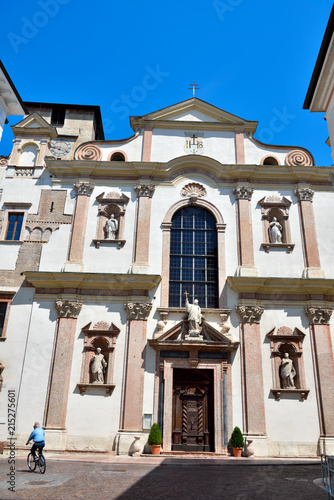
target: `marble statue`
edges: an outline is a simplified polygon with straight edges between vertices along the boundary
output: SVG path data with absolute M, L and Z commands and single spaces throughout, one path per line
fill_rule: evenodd
M 190 304 L 188 300 L 188 298 L 186 298 L 185 306 L 186 308 L 186 312 L 188 313 L 189 329 L 189 334 L 194 333 L 200 334 L 199 325 L 201 324 L 202 318 L 201 309 L 199 305 L 198 304 L 198 300 L 196 299 L 194 300 L 194 304 Z
M 116 235 L 118 228 L 118 222 L 115 218 L 114 214 L 111 214 L 110 219 L 107 220 L 105 226 L 105 239 L 112 240 L 116 239 Z
M 283 388 L 295 388 L 294 381 L 294 377 L 296 376 L 296 372 L 292 361 L 289 357 L 289 353 L 285 353 L 281 363 L 281 375 Z
M 275 218 L 274 216 L 272 221 L 269 225 L 270 241 L 270 243 L 282 243 L 282 227 L 280 223 L 278 222 L 276 216 Z
M 101 352 L 101 348 L 98 347 L 96 350 L 96 354 L 92 357 L 91 368 L 92 373 L 93 377 L 93 383 L 95 384 L 100 383 L 98 384 L 103 384 L 104 382 L 104 374 L 107 363 L 102 353 Z

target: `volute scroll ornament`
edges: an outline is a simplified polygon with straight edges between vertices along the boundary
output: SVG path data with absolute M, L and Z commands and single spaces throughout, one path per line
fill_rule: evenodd
M 305 309 L 305 313 L 308 319 L 310 324 L 329 324 L 330 320 L 333 310 L 330 308 L 312 307 L 306 306 Z
M 308 152 L 305 151 L 300 149 L 296 149 L 296 150 L 291 151 L 287 154 L 285 159 L 285 163 L 290 166 L 313 166 L 313 160 L 311 156 Z
M 294 190 L 294 192 L 295 196 L 301 201 L 312 201 L 313 199 L 314 191 L 308 188 L 298 188 Z
M 152 304 L 150 303 L 132 302 L 127 302 L 123 304 L 126 312 L 127 312 L 129 321 L 130 320 L 147 320 L 152 308 Z
M 261 319 L 261 317 L 265 309 L 261 306 L 254 306 L 238 305 L 235 307 L 237 315 L 242 323 L 259 323 Z
M 84 144 L 78 148 L 75 154 L 75 159 L 78 160 L 91 160 L 100 161 L 102 158 L 102 152 L 100 148 L 95 145 L 91 144 Z
M 82 303 L 78 301 L 60 300 L 56 300 L 55 305 L 57 312 L 57 316 L 59 317 L 74 318 L 78 318 L 80 312 L 82 307 Z
M 94 190 L 95 184 L 91 182 L 75 182 L 73 186 L 78 196 L 79 195 L 84 195 L 89 196 L 91 195 L 93 190 Z
M 155 186 L 152 184 L 138 184 L 134 186 L 134 189 L 137 195 L 137 197 L 152 197 L 154 193 L 155 189 Z

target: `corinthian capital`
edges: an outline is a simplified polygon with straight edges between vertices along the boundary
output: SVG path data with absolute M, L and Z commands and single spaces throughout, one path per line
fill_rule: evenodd
M 62 300 L 58 300 L 55 302 L 55 306 L 57 311 L 57 316 L 60 317 L 73 318 L 77 318 L 80 312 L 82 307 L 82 303 L 78 301 L 71 301 L 67 300 L 63 301 Z
M 306 306 L 305 309 L 305 313 L 308 319 L 310 324 L 329 324 L 330 319 L 332 314 L 332 309 L 328 308 L 314 307 L 310 306 Z
M 240 305 L 235 308 L 240 321 L 243 323 L 259 323 L 264 310 L 265 309 L 261 306 L 254 306 Z
M 298 188 L 294 190 L 294 192 L 295 196 L 301 201 L 312 201 L 313 199 L 314 191 L 308 188 Z
M 137 195 L 137 197 L 152 197 L 154 193 L 155 189 L 155 186 L 152 184 L 138 184 L 134 186 L 134 189 Z
M 125 312 L 126 311 L 128 315 L 128 319 L 133 320 L 147 320 L 149 314 L 152 308 L 152 304 L 148 303 L 134 302 L 128 302 L 124 303 Z
M 78 195 L 82 195 L 91 196 L 93 190 L 95 186 L 92 182 L 76 182 L 73 186 L 77 194 Z
M 250 187 L 242 186 L 238 186 L 233 189 L 233 193 L 234 193 L 236 199 L 245 199 L 250 200 L 252 196 L 254 189 Z

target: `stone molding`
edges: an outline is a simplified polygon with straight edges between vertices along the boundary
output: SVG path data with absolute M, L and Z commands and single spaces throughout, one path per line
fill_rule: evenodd
M 57 300 L 55 301 L 55 305 L 57 312 L 57 317 L 76 318 L 78 318 L 80 312 L 82 307 L 82 302 L 65 300 L 65 301 L 61 300 Z
M 152 307 L 152 304 L 148 303 L 136 302 L 127 302 L 125 303 L 124 304 L 124 308 L 127 313 L 129 321 L 130 320 L 147 320 L 148 316 L 151 311 Z
M 329 324 L 330 319 L 333 311 L 331 308 L 324 308 L 320 307 L 306 306 L 305 309 L 305 313 L 308 319 L 310 324 Z
M 242 186 L 238 186 L 233 189 L 233 194 L 234 194 L 236 199 L 244 199 L 251 200 L 252 195 L 254 191 L 254 189 L 250 187 Z
M 243 323 L 260 323 L 261 317 L 264 311 L 264 310 L 263 306 L 254 306 L 240 305 L 236 305 L 235 309 L 240 321 Z
M 155 189 L 155 186 L 152 184 L 138 184 L 134 186 L 134 189 L 137 195 L 137 197 L 152 197 L 154 193 Z
M 286 155 L 285 159 L 285 163 L 290 166 L 313 166 L 313 160 L 310 154 L 304 150 L 298 149 L 296 149 L 291 151 Z
M 78 195 L 82 195 L 91 196 L 93 189 L 94 191 L 95 184 L 94 184 L 91 182 L 75 182 L 73 186 L 77 194 Z
M 295 196 L 300 200 L 298 201 L 313 201 L 313 199 L 314 191 L 308 188 L 296 188 L 294 191 Z

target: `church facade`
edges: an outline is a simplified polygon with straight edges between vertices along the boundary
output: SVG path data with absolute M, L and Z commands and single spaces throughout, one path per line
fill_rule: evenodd
M 143 448 L 152 422 L 158 422 L 163 434 L 163 451 L 226 453 L 231 432 L 236 424 L 251 443 L 257 456 L 315 456 L 320 453 L 334 453 L 334 381 L 333 338 L 334 231 L 331 216 L 334 198 L 329 168 L 316 166 L 311 153 L 302 147 L 264 145 L 253 137 L 258 122 L 244 120 L 195 97 L 149 114 L 130 118 L 134 136 L 120 141 L 104 140 L 99 107 L 27 103 L 28 113 L 13 129 L 15 140 L 10 158 L 1 160 L 0 305 L 1 416 L 5 417 L 9 391 L 15 394 L 17 409 L 16 431 L 19 445 L 24 443 L 34 420 L 41 420 L 46 430 L 47 449 L 108 450 L 121 454 L 129 453 L 137 435 Z M 1 440 L 7 439 L 5 425 L 0 425 Z

